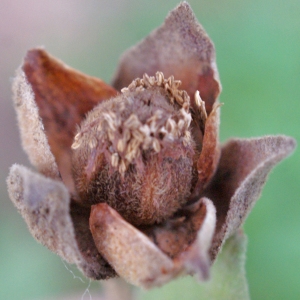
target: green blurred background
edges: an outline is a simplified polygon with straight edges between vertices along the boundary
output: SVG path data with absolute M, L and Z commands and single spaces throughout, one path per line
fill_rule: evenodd
M 167 13 L 177 5 L 179 1 L 115 0 L 0 0 L 0 139 L 1 143 L 0 162 L 0 299 L 66 299 L 63 295 L 78 294 L 79 300 L 90 283 L 86 280 L 83 284 L 66 269 L 61 259 L 37 243 L 30 235 L 24 222 L 8 198 L 5 181 L 9 166 L 15 162 L 30 166 L 20 146 L 15 116 L 11 101 L 11 79 L 27 49 L 42 45 L 51 53 L 73 67 L 109 82 L 112 77 L 121 53 L 162 23 Z M 300 0 L 254 0 L 250 1 L 232 0 L 192 0 L 190 3 L 198 19 L 206 29 L 216 46 L 218 65 L 223 88 L 220 100 L 226 104 L 222 107 L 221 124 L 221 140 L 224 141 L 231 137 L 252 137 L 270 134 L 284 134 L 293 136 L 300 142 Z M 246 269 L 252 299 L 300 299 L 300 203 L 299 199 L 300 157 L 297 150 L 294 155 L 279 165 L 271 175 L 260 199 L 246 222 L 245 229 L 248 236 L 248 245 Z M 184 278 L 164 287 L 143 294 L 143 299 L 170 300 L 183 299 L 196 300 L 198 284 L 191 278 Z M 97 299 L 100 288 L 97 283 L 92 283 L 90 290 L 93 299 Z M 82 299 L 90 299 L 87 293 Z M 74 267 L 69 267 L 78 275 Z

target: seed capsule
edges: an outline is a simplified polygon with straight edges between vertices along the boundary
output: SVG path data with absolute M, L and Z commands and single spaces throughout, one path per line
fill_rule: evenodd
M 194 160 L 195 148 L 189 126 L 192 118 L 189 109 L 189 98 L 182 92 L 178 90 L 179 83 L 172 78 L 164 79 L 163 73 L 157 73 L 156 77 L 150 77 L 146 75 L 141 79 L 135 80 L 127 89 L 123 89 L 121 94 L 114 98 L 97 106 L 94 110 L 90 112 L 78 133 L 76 143 L 80 143 L 81 147 L 73 148 L 73 170 L 77 191 L 82 201 L 91 204 L 105 202 L 115 209 L 127 220 L 136 225 L 159 223 L 172 215 L 185 204 L 191 193 L 195 165 Z M 93 129 L 102 127 L 101 132 Z M 125 108 L 120 110 L 119 106 Z

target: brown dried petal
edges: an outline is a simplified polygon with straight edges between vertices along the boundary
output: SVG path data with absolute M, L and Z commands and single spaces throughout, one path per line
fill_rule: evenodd
M 205 101 L 207 111 L 210 113 L 215 102 L 221 90 L 215 60 L 215 53 L 213 44 L 202 27 L 195 18 L 191 8 L 187 2 L 183 2 L 170 12 L 163 25 L 153 32 L 145 39 L 134 47 L 125 52 L 121 59 L 119 67 L 117 71 L 112 85 L 119 90 L 127 86 L 136 78 L 142 78 L 144 73 L 153 76 L 158 71 L 163 72 L 166 77 L 173 76 L 178 80 L 182 81 L 181 89 L 186 90 L 193 101 L 196 90 L 200 91 L 201 98 Z
M 39 115 L 42 120 L 51 150 L 57 163 L 64 182 L 68 185 L 69 189 L 72 190 L 72 179 L 70 169 L 70 149 L 76 130 L 76 125 L 80 124 L 86 113 L 100 102 L 115 96 L 117 92 L 113 88 L 96 78 L 85 75 L 67 66 L 50 55 L 44 49 L 33 49 L 27 53 L 22 68 L 25 74 L 26 79 L 31 86 L 33 92 Z M 34 155 L 30 152 L 29 155 Z M 18 88 L 17 84 L 14 85 Z
M 211 201 L 207 199 L 201 199 L 202 207 L 197 211 L 200 212 L 201 220 L 194 220 L 194 226 L 201 227 L 196 236 L 196 239 L 192 245 L 187 247 L 183 253 L 173 260 L 163 253 L 147 236 L 127 222 L 113 209 L 106 204 L 102 203 L 92 206 L 92 210 L 90 220 L 90 227 L 97 247 L 99 251 L 115 269 L 118 274 L 132 284 L 148 288 L 162 285 L 178 275 L 188 272 L 198 274 L 200 278 L 207 278 L 210 262 L 208 255 L 208 250 L 210 246 L 215 226 L 215 209 Z M 163 239 L 169 235 L 170 240 L 175 243 L 185 243 L 184 238 L 173 239 L 174 232 L 165 228 L 164 232 L 151 233 L 157 237 L 161 234 L 165 233 L 165 237 L 161 236 L 157 246 L 164 242 Z M 177 232 L 181 236 L 180 227 Z M 173 246 L 178 248 L 178 244 Z M 198 226 L 197 221 L 201 224 Z
M 7 180 L 9 196 L 25 220 L 32 235 L 41 243 L 70 263 L 75 263 L 87 277 L 94 279 L 106 278 L 114 276 L 114 272 L 107 264 L 100 255 L 89 255 L 89 253 L 97 252 L 94 244 L 92 238 L 90 244 L 85 246 L 84 252 L 77 246 L 81 243 L 76 239 L 81 238 L 87 240 L 89 239 L 82 236 L 80 231 L 75 232 L 70 214 L 70 197 L 68 191 L 62 183 L 33 172 L 22 166 L 16 164 L 11 167 L 9 176 Z M 88 228 L 88 215 L 85 220 L 86 226 Z M 81 226 L 78 222 L 77 228 Z M 88 252 L 86 248 L 90 248 Z
M 259 198 L 262 188 L 271 169 L 294 150 L 296 143 L 294 139 L 283 136 L 266 136 L 268 137 L 244 140 L 232 140 L 223 146 L 220 161 L 217 172 L 212 181 L 205 194 L 209 196 L 213 200 L 217 210 L 217 226 L 211 250 L 211 255 L 214 259 L 221 248 L 224 241 L 238 229 L 244 221 L 258 198 Z

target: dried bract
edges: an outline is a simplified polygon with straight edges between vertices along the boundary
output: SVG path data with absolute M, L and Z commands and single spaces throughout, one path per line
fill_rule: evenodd
M 153 32 L 144 40 L 126 52 L 122 57 L 111 87 L 102 81 L 73 70 L 51 56 L 44 49 L 34 49 L 29 51 L 14 81 L 14 97 L 23 147 L 38 173 L 18 165 L 12 166 L 7 182 L 10 197 L 24 218 L 31 232 L 36 239 L 70 263 L 75 263 L 86 276 L 93 279 L 105 279 L 119 275 L 132 284 L 148 288 L 161 285 L 182 274 L 195 274 L 202 280 L 208 279 L 210 267 L 220 250 L 225 240 L 238 230 L 257 199 L 268 174 L 272 167 L 292 152 L 296 142 L 290 137 L 276 136 L 245 140 L 235 139 L 220 147 L 218 138 L 220 105 L 218 98 L 221 88 L 215 61 L 214 46 L 193 14 L 189 5 L 184 1 L 170 13 L 162 26 Z

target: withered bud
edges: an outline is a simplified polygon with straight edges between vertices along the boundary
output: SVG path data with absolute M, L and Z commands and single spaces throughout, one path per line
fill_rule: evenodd
M 89 204 L 105 202 L 118 211 L 129 222 L 136 225 L 159 223 L 172 215 L 185 204 L 189 197 L 194 183 L 197 179 L 196 164 L 196 147 L 191 132 L 191 126 L 190 99 L 186 92 L 178 89 L 181 81 L 175 81 L 173 77 L 165 79 L 161 72 L 157 72 L 155 77 L 149 77 L 146 73 L 142 79 L 136 79 L 116 97 L 100 104 L 89 113 L 74 139 L 72 160 L 75 182 L 80 201 Z

